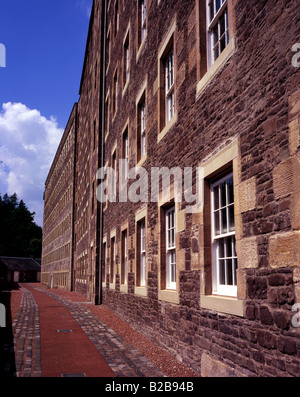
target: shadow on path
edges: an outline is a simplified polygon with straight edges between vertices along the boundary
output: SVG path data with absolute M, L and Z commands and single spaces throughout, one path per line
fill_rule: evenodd
M 6 310 L 6 327 L 0 327 L 0 377 L 16 377 L 15 353 L 14 352 L 14 340 L 12 324 L 13 322 L 11 311 L 11 290 L 18 290 L 19 288 L 18 284 L 11 284 L 4 286 L 0 292 L 0 303 L 4 305 Z

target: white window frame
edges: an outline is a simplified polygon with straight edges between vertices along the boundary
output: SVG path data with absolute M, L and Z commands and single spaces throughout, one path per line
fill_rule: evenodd
M 111 253 L 112 257 L 111 260 L 112 268 L 109 270 L 113 272 L 112 273 L 110 276 L 110 282 L 113 283 L 115 282 L 115 276 L 116 252 L 116 244 L 115 237 L 112 237 L 111 242 L 112 246 L 111 249 Z
M 237 296 L 237 257 L 235 247 L 235 236 L 234 213 L 234 196 L 233 199 L 233 203 L 230 203 L 229 198 L 228 185 L 226 184 L 225 192 L 226 198 L 226 202 L 225 206 L 221 206 L 221 190 L 220 186 L 225 182 L 231 179 L 233 180 L 233 172 L 227 175 L 211 184 L 211 209 L 212 239 L 212 280 L 213 294 L 235 297 Z M 215 188 L 217 188 L 218 194 L 219 208 L 215 209 Z M 228 282 L 230 274 L 228 271 L 227 263 L 231 264 L 232 284 Z M 221 277 L 221 261 L 223 261 L 224 265 L 223 277 L 226 282 L 222 282 Z M 233 226 L 230 227 L 230 209 L 233 217 Z M 226 232 L 222 228 L 224 219 L 226 223 Z M 227 247 L 231 247 L 231 254 L 227 253 Z M 223 249 L 223 255 L 221 258 L 220 256 Z M 231 243 L 228 246 L 226 241 Z M 219 222 L 215 222 L 217 218 Z
M 102 244 L 102 248 L 104 252 L 103 264 L 102 273 L 102 278 L 101 282 L 104 283 L 106 282 L 107 263 L 107 243 L 105 240 Z
M 146 286 L 146 233 L 145 220 L 141 220 L 140 223 L 140 286 Z
M 125 49 L 126 65 L 126 79 L 125 83 L 127 83 L 129 81 L 130 75 L 130 53 L 129 44 L 129 40 L 128 40 L 125 45 Z
M 141 136 L 141 159 L 146 153 L 146 106 L 145 101 L 144 99 L 140 106 L 140 126 L 141 132 L 140 130 Z
M 210 67 L 217 59 L 229 43 L 228 11 L 227 0 L 207 0 L 207 37 L 208 47 L 208 67 Z M 224 33 L 221 32 L 222 18 L 224 23 Z M 221 45 L 223 39 L 224 48 L 222 50 Z
M 141 18 L 141 42 L 142 42 L 146 35 L 147 29 L 146 25 L 147 15 L 147 4 L 146 0 L 141 0 L 140 6 Z
M 123 134 L 123 139 L 124 139 L 123 143 L 124 147 L 124 158 L 125 162 L 124 164 L 124 168 L 123 173 L 124 171 L 123 177 L 124 175 L 124 180 L 127 180 L 128 178 L 129 159 L 129 143 L 128 130 L 127 128 L 126 133 Z
M 174 48 L 173 45 L 167 56 L 165 62 L 165 85 L 166 117 L 166 124 L 172 119 L 175 114 L 175 100 L 174 79 L 175 75 L 174 70 Z
M 117 155 L 116 148 L 112 154 L 112 167 L 114 171 L 112 175 L 112 179 L 111 181 L 112 185 L 112 189 L 113 197 L 116 197 L 117 189 Z
M 119 11 L 119 4 L 118 0 L 117 0 L 115 6 L 115 36 L 116 36 L 119 30 L 119 20 L 120 16 Z
M 123 262 L 124 270 L 124 277 L 123 284 L 127 284 L 127 277 L 128 259 L 128 252 L 127 254 L 128 241 L 127 230 L 125 230 L 122 232 L 123 244 L 123 250 L 124 250 L 123 254 L 123 258 L 124 264 Z
M 116 71 L 114 78 L 114 116 L 117 112 L 118 106 L 118 76 Z
M 175 206 L 174 206 L 167 210 L 166 211 L 165 217 L 166 227 L 166 289 L 176 290 L 176 225 Z

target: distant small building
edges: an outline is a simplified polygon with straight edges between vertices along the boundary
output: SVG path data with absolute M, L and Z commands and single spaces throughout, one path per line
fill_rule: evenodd
M 40 259 L 26 258 L 0 257 L 0 277 L 1 283 L 20 282 L 39 282 L 40 280 L 41 268 Z

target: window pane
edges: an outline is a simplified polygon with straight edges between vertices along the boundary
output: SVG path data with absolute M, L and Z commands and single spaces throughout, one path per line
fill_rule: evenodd
M 225 260 L 219 260 L 219 282 L 221 285 L 225 285 Z
M 172 253 L 172 257 L 171 261 L 172 259 L 171 272 L 171 280 L 169 280 L 173 283 L 176 282 L 176 263 L 175 254 L 175 250 L 173 250 Z
M 219 211 L 217 211 L 217 213 L 216 211 L 214 215 L 215 231 L 215 235 L 220 235 L 220 226 L 219 215 Z
M 227 281 L 227 285 L 233 285 L 233 276 L 232 261 L 231 259 L 227 259 L 226 261 L 226 265 Z
M 215 189 L 213 191 L 214 197 L 214 208 L 215 210 L 219 209 L 219 187 L 217 186 L 213 188 Z
M 214 59 L 215 61 L 218 57 L 219 55 L 218 38 L 219 40 L 218 27 L 218 23 L 213 29 L 212 33 L 213 35 L 213 45 Z
M 225 18 L 226 34 L 226 45 L 228 45 L 229 41 L 229 36 L 228 21 L 228 13 L 226 9 L 225 11 Z
M 210 37 L 209 46 L 210 64 L 214 63 L 221 53 L 229 43 L 228 15 L 227 7 L 225 7 L 224 11 L 217 17 L 218 12 L 220 12 L 222 5 L 226 4 L 226 0 L 214 0 L 208 4 L 208 33 Z
M 219 257 L 220 259 L 225 257 L 224 245 L 223 240 L 222 238 L 219 242 Z
M 227 202 L 226 197 L 226 183 L 224 182 L 222 182 L 220 186 L 221 190 L 221 207 L 222 207 L 226 206 Z
M 169 228 L 167 232 L 168 234 L 168 247 L 166 248 L 170 248 L 172 246 L 171 241 L 171 232 Z
M 228 204 L 232 204 L 234 201 L 234 193 L 233 182 L 233 178 L 231 178 L 227 180 L 228 194 Z
M 209 20 L 211 22 L 214 16 L 214 5 L 213 7 L 214 0 L 212 0 L 209 5 L 209 11 L 210 15 Z
M 234 205 L 231 205 L 229 208 L 229 231 L 233 231 L 235 230 L 234 215 Z
M 232 240 L 230 236 L 229 238 L 227 238 L 225 239 L 226 247 L 226 257 L 232 257 Z
M 222 218 L 222 226 L 221 233 L 223 234 L 227 232 L 228 231 L 227 228 L 227 209 L 226 207 L 221 210 Z
M 237 285 L 237 281 L 236 276 L 238 266 L 237 265 L 237 259 L 233 259 L 233 263 L 234 271 L 233 269 L 234 273 L 233 272 L 234 276 L 234 285 Z
M 233 256 L 237 257 L 235 256 L 237 256 L 236 251 L 235 237 L 232 237 L 233 249 Z

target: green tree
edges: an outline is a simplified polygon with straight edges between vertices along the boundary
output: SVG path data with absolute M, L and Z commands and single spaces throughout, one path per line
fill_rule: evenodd
M 37 225 L 34 221 L 35 213 L 29 211 L 23 200 L 19 200 L 16 194 L 9 196 L 6 194 L 2 197 L 0 194 L 0 256 L 27 257 L 41 258 L 42 244 L 42 228 Z

